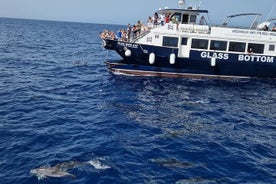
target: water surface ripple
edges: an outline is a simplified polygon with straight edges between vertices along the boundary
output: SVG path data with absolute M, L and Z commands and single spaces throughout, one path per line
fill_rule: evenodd
M 103 49 L 98 35 L 103 29 L 119 30 L 118 26 L 106 25 L 40 21 L 0 18 L 0 25 L 0 144 L 0 179 L 3 184 L 25 183 L 126 183 L 174 184 L 252 183 L 276 183 L 276 124 L 276 85 L 275 80 L 254 79 L 242 81 L 199 80 L 116 76 L 108 72 L 103 62 L 108 58 L 117 58 L 116 54 Z M 57 164 L 75 160 L 81 162 L 94 161 L 97 165 L 73 168 L 68 171 L 77 178 L 48 178 L 41 180 L 30 174 L 30 170 L 42 166 L 53 166 Z

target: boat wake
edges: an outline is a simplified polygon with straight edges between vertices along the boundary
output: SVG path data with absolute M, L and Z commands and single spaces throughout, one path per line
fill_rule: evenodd
M 103 159 L 99 159 L 95 160 L 91 160 L 87 162 L 94 167 L 96 169 L 101 170 L 110 169 L 111 167 L 107 165 L 102 164 L 101 161 Z

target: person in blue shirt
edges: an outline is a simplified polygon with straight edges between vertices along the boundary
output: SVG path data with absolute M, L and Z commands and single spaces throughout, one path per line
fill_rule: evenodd
M 122 30 L 119 30 L 117 33 L 117 39 L 120 40 L 122 39 Z

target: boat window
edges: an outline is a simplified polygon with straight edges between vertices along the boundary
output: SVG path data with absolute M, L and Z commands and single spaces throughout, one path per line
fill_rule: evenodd
M 163 39 L 163 46 L 173 47 L 177 47 L 178 45 L 178 37 L 168 37 L 164 36 Z
M 226 51 L 227 45 L 227 41 L 221 41 L 213 40 L 211 41 L 210 50 L 217 50 Z
M 198 16 L 194 15 L 191 15 L 190 18 L 190 23 L 196 23 L 196 17 Z
M 177 22 L 181 22 L 181 13 L 175 13 L 171 16 L 171 20 L 174 16 Z
M 187 24 L 189 19 L 189 15 L 187 14 L 183 14 L 182 24 L 183 22 L 183 24 Z
M 188 39 L 183 37 L 181 43 L 181 45 L 187 45 L 187 43 Z
M 275 49 L 275 45 L 269 45 L 269 51 L 274 51 Z
M 264 53 L 264 44 L 260 44 L 250 43 L 248 45 L 248 49 L 250 49 L 251 48 L 253 53 L 260 53 L 260 54 Z
M 193 39 L 192 42 L 192 47 L 191 45 L 192 48 L 203 49 L 207 49 L 208 47 L 208 40 L 202 39 Z
M 229 51 L 240 52 L 245 52 L 246 43 L 242 42 L 230 42 L 229 47 Z

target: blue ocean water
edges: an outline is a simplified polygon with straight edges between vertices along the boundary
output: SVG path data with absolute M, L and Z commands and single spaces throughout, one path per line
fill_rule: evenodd
M 58 22 L 0 18 L 0 159 L 0 183 L 5 184 L 21 183 L 25 184 L 42 183 L 107 183 L 186 184 L 245 183 L 276 183 L 276 80 L 265 79 L 235 80 L 231 81 L 211 80 L 175 79 L 165 78 L 116 76 L 109 72 L 104 64 L 105 60 L 118 57 L 115 53 L 104 50 L 101 46 L 101 41 L 98 36 L 102 30 L 107 29 L 117 31 L 121 26 Z M 29 172 L 33 169 L 66 163 L 71 161 L 89 162 L 93 164 L 68 169 L 68 173 L 75 175 L 74 179 L 65 177 L 57 178 L 50 177 L 40 180 Z

